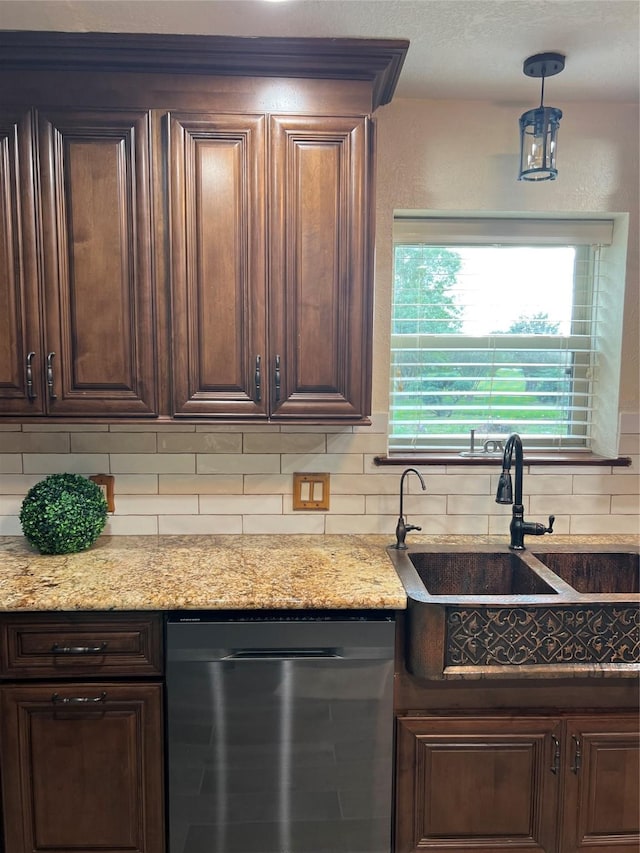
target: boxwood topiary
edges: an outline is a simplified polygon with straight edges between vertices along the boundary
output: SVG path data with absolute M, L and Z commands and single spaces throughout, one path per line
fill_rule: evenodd
M 104 528 L 107 515 L 107 502 L 101 489 L 92 481 L 80 475 L 64 473 L 50 475 L 30 489 L 23 501 L 19 517 L 25 538 L 43 554 L 64 554 L 85 550 L 93 544 Z

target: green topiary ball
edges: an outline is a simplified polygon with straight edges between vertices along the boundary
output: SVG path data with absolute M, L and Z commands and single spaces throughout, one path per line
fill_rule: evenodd
M 92 481 L 80 475 L 64 473 L 50 475 L 31 488 L 23 501 L 19 517 L 25 538 L 43 554 L 64 554 L 84 550 L 93 544 L 104 528 L 107 515 L 107 502 L 101 489 Z

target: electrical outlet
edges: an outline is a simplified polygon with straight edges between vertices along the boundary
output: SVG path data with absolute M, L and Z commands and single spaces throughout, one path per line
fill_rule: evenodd
M 115 512 L 114 489 L 114 475 L 107 474 L 91 475 L 89 479 L 101 488 L 107 502 L 108 512 L 112 513 Z
M 293 473 L 293 510 L 316 510 L 329 511 L 330 490 L 329 485 L 331 476 L 327 473 Z

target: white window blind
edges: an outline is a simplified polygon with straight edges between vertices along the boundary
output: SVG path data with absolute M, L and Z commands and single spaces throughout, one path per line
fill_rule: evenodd
M 604 277 L 602 247 L 612 243 L 613 222 L 608 220 L 568 220 L 496 218 L 464 219 L 401 217 L 394 222 L 394 285 L 392 315 L 389 451 L 463 450 L 469 447 L 471 429 L 477 441 L 496 440 L 518 431 L 531 449 L 591 449 L 594 394 L 598 379 L 599 289 Z

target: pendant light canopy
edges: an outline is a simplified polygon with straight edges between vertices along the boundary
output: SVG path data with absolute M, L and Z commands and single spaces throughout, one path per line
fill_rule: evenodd
M 540 107 L 526 111 L 519 119 L 520 129 L 520 168 L 518 180 L 534 181 L 555 180 L 557 176 L 556 160 L 557 138 L 562 111 L 556 107 L 544 107 L 544 79 L 557 74 L 564 69 L 565 57 L 557 53 L 541 53 L 528 58 L 523 65 L 523 71 L 526 76 L 541 78 L 541 98 Z

